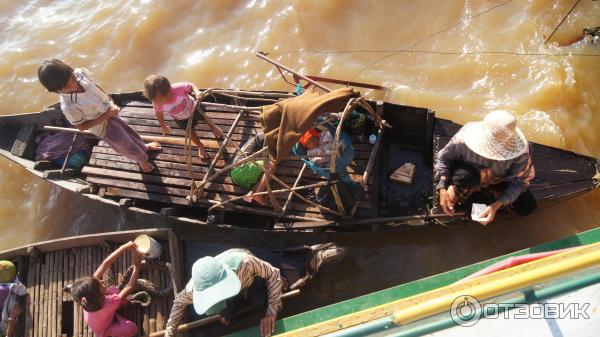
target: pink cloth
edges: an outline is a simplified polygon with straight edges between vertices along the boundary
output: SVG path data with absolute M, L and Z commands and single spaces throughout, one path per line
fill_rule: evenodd
M 187 119 L 191 116 L 194 103 L 194 101 L 190 94 L 193 90 L 193 85 L 190 83 L 175 83 L 170 87 L 174 98 L 169 102 L 164 104 L 160 104 L 153 102 L 154 111 L 160 111 L 168 113 L 174 120 L 182 120 Z
M 119 289 L 113 286 L 108 288 L 105 294 L 104 302 L 102 307 L 100 310 L 88 313 L 84 309 L 84 319 L 95 334 L 99 337 L 131 337 L 136 335 L 138 331 L 137 325 L 133 322 L 117 314 L 116 311 L 123 307 L 121 299 L 119 297 Z

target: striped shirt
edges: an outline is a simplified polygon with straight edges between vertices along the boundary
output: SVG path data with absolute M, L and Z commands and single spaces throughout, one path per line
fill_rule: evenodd
M 513 203 L 518 197 L 523 192 L 527 189 L 535 174 L 535 170 L 531 160 L 530 148 L 523 154 L 513 159 L 501 161 L 489 159 L 479 155 L 468 148 L 463 139 L 463 135 L 460 130 L 438 154 L 434 168 L 435 172 L 435 178 L 437 182 L 436 189 L 448 188 L 452 164 L 459 161 L 467 163 L 480 171 L 482 178 L 481 185 L 484 187 L 491 184 L 495 184 L 505 181 L 509 183 L 498 199 L 505 206 Z
M 244 256 L 236 272 L 237 275 L 241 282 L 241 293 L 244 293 L 254 281 L 255 276 L 266 280 L 268 299 L 267 314 L 276 316 L 282 307 L 281 296 L 283 283 L 281 279 L 279 270 L 268 263 L 256 257 L 246 250 L 240 249 L 231 249 L 221 254 L 226 254 L 229 252 L 242 252 Z M 193 303 L 193 282 L 191 279 L 187 284 L 184 290 L 177 294 L 173 302 L 173 306 L 166 326 L 165 337 L 170 337 L 175 336 L 175 332 L 185 313 L 185 308 L 189 305 Z

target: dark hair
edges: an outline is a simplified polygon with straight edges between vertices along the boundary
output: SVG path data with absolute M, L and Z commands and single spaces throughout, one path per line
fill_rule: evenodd
M 165 96 L 169 93 L 171 89 L 171 85 L 168 79 L 161 75 L 149 75 L 144 81 L 144 96 L 149 99 L 152 100 L 159 96 Z
M 57 59 L 50 59 L 44 61 L 38 69 L 38 78 L 41 83 L 48 91 L 53 92 L 57 92 L 62 89 L 66 86 L 70 78 L 73 74 L 73 68 L 68 65 L 62 61 Z
M 101 309 L 104 301 L 104 297 L 101 292 L 101 285 L 99 280 L 92 276 L 87 276 L 74 282 L 70 289 L 71 295 L 75 302 L 82 305 L 83 309 L 87 312 L 93 312 Z

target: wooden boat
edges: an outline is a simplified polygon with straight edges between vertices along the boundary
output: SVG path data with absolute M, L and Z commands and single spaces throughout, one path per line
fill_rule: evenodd
M 172 280 L 166 275 L 155 270 L 143 271 L 140 277 L 149 279 L 163 287 L 170 282 L 174 282 L 177 289 L 181 289 L 182 275 L 180 244 L 173 232 L 168 229 L 148 229 L 140 230 L 97 234 L 72 237 L 42 242 L 6 251 L 0 252 L 0 259 L 13 261 L 17 267 L 19 279 L 27 288 L 28 295 L 23 299 L 22 307 L 23 311 L 17 322 L 15 336 L 21 337 L 32 336 L 92 336 L 92 332 L 83 321 L 83 313 L 80 305 L 75 304 L 68 293 L 63 291 L 64 287 L 81 277 L 93 274 L 94 270 L 111 251 L 119 247 L 122 243 L 132 240 L 140 234 L 147 234 L 158 240 L 163 248 L 160 260 L 172 263 L 175 272 Z M 169 297 L 159 297 L 153 296 L 151 304 L 147 308 L 131 305 L 125 309 L 124 315 L 136 323 L 140 329 L 140 335 L 164 329 L 173 297 L 171 293 Z M 120 282 L 124 272 L 131 263 L 131 254 L 125 254 L 113 265 L 115 278 Z
M 51 127 L 69 127 L 57 103 L 38 113 L 0 116 L 0 154 L 16 162 L 35 174 L 68 189 L 103 202 L 125 206 L 135 212 L 176 218 L 185 222 L 249 228 L 263 230 L 366 230 L 394 228 L 401 224 L 424 225 L 440 219 L 444 221 L 455 220 L 443 215 L 431 215 L 435 200 L 432 164 L 437 153 L 461 126 L 450 121 L 436 118 L 433 110 L 383 102 L 364 101 L 353 109 L 360 114 L 369 114 L 364 127 L 343 129 L 349 134 L 355 153 L 354 159 L 347 169 L 352 180 L 363 192 L 351 205 L 344 205 L 335 191 L 333 207 L 316 202 L 314 196 L 332 182 L 307 169 L 299 157 L 291 155 L 279 164 L 272 180 L 275 201 L 280 208 L 266 207 L 240 200 L 248 191 L 232 182 L 228 172 L 237 149 L 261 130 L 259 108 L 296 95 L 290 92 L 227 90 L 206 89 L 207 97 L 200 103 L 204 111 L 228 136 L 229 143 L 217 143 L 208 126 L 200 122 L 194 130 L 207 145 L 212 162 L 202 161 L 184 146 L 186 130 L 178 129 L 173 121 L 166 120 L 173 130 L 172 137 L 163 137 L 150 102 L 139 92 L 111 95 L 121 109 L 120 116 L 147 140 L 161 140 L 164 148 L 159 152 L 150 152 L 150 160 L 157 168 L 149 173 L 142 173 L 137 164 L 117 154 L 104 142 L 95 140 L 91 157 L 81 171 L 49 166 L 34 161 L 35 135 Z M 599 163 L 597 159 L 567 151 L 533 143 L 533 160 L 537 174 L 531 188 L 541 206 L 550 202 L 575 197 L 599 186 Z M 407 162 L 416 166 L 411 185 L 394 182 L 389 178 L 396 169 Z M 377 119 L 383 119 L 392 128 L 378 128 Z M 328 89 L 309 78 L 299 75 L 310 83 Z M 369 141 L 370 135 L 377 135 L 373 145 Z
M 143 267 L 139 277 L 152 281 L 164 292 L 171 288 L 168 296 L 151 295 L 151 303 L 147 307 L 131 304 L 122 311 L 123 315 L 137 324 L 139 328 L 137 336 L 163 336 L 174 297 L 190 277 L 185 271 L 189 271 L 197 256 L 206 253 L 204 246 L 198 251 L 198 243 L 191 241 L 183 241 L 169 228 L 156 228 L 76 236 L 41 242 L 5 251 L 0 251 L 0 260 L 10 260 L 16 265 L 18 278 L 27 288 L 27 295 L 18 299 L 23 311 L 16 324 L 14 337 L 53 336 L 61 337 L 76 336 L 93 336 L 92 332 L 84 321 L 81 306 L 74 303 L 70 294 L 62 290 L 80 277 L 91 275 L 104 259 L 123 243 L 133 240 L 139 235 L 144 234 L 150 236 L 161 244 L 161 255 L 156 260 L 171 264 L 173 272 L 169 273 L 166 268 Z M 332 244 L 321 244 L 314 248 L 306 246 L 295 247 L 272 251 L 249 248 L 256 255 L 274 253 L 278 257 L 282 255 L 296 261 L 310 263 L 306 259 L 312 257 L 314 252 L 321 250 L 335 251 L 338 256 L 330 253 L 327 258 L 317 265 L 310 265 L 316 269 L 299 274 L 292 269 L 281 271 L 291 283 L 289 290 L 282 294 L 282 300 L 299 295 L 301 289 L 317 272 L 321 264 L 342 258 L 346 251 Z M 126 270 L 131 264 L 131 254 L 127 253 L 117 259 L 112 268 L 115 282 L 121 284 Z M 219 314 L 179 325 L 178 331 L 185 331 L 218 321 Z M 243 307 L 238 314 L 245 314 Z

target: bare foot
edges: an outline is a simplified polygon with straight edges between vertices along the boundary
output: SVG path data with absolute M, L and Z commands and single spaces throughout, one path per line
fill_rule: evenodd
M 148 162 L 138 162 L 139 165 L 143 172 L 147 173 L 152 171 L 153 169 L 154 171 L 154 166 Z
M 146 146 L 149 151 L 158 151 L 162 149 L 161 144 L 156 141 L 152 141 L 154 142 L 148 143 L 147 142 Z

